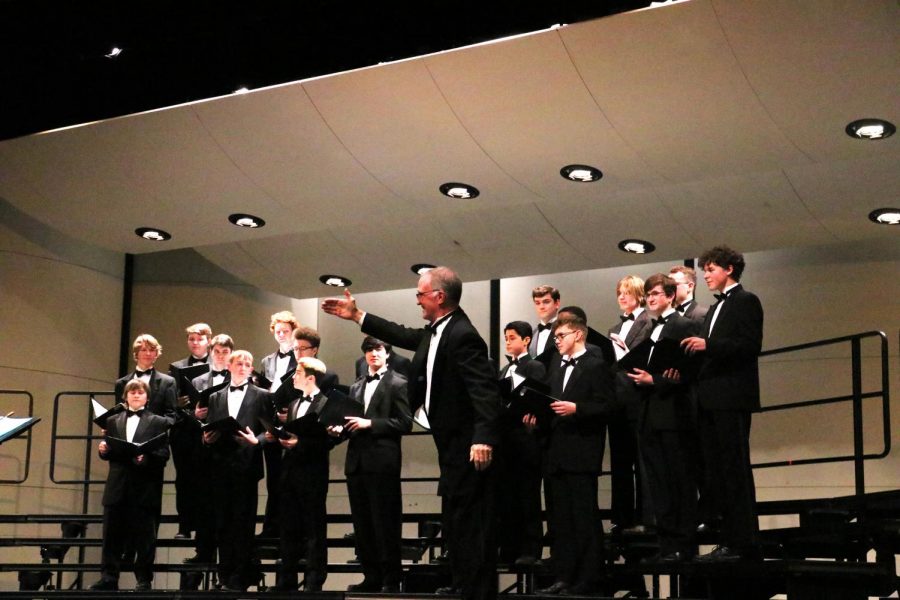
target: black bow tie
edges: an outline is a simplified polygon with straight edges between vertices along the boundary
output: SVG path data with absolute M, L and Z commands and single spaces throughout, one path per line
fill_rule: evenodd
M 562 359 L 561 364 L 561 368 L 574 367 L 577 363 L 578 359 L 576 358 L 573 358 L 569 359 Z
M 366 377 L 366 382 L 376 381 L 380 380 L 381 376 L 378 372 L 374 374 L 368 375 Z
M 714 296 L 718 302 L 719 302 L 723 301 L 729 297 L 730 292 L 725 292 L 727 293 L 718 294 L 714 294 Z
M 452 316 L 452 312 L 439 318 L 429 325 L 424 328 L 430 332 L 432 336 L 436 335 L 438 327 Z
M 312 402 L 314 398 L 313 396 L 304 396 L 300 398 L 301 403 L 302 402 Z
M 551 329 L 553 325 L 552 323 L 548 323 L 544 324 L 545 323 L 540 323 L 537 328 L 539 333 L 545 330 Z
M 240 385 L 234 386 L 229 386 L 229 391 L 243 391 L 247 388 L 247 383 L 245 382 L 246 383 Z
M 130 410 L 126 410 L 127 417 L 138 416 L 140 416 L 141 412 L 141 410 L 134 411 L 129 409 Z
M 654 327 L 658 325 L 663 325 L 667 322 L 667 317 L 659 316 L 661 317 L 655 318 L 657 319 L 652 319 L 652 326 Z
M 145 371 L 141 371 L 137 369 L 135 371 L 135 377 L 138 378 L 145 376 L 145 375 L 152 376 L 153 373 L 155 369 L 151 368 Z
M 690 302 L 687 302 L 676 307 L 675 310 L 683 314 L 686 310 L 690 304 Z
M 293 355 L 293 351 L 281 352 L 280 349 L 277 353 L 277 358 L 282 358 L 289 357 Z
M 619 317 L 623 323 L 630 320 L 633 321 L 635 320 L 635 317 L 633 313 L 626 315 L 620 315 L 620 317 Z
M 516 367 L 519 363 L 519 359 L 513 357 L 509 355 L 505 356 L 509 362 L 510 365 L 516 365 Z
M 213 377 L 218 376 L 223 376 L 228 372 L 227 369 L 226 369 L 218 371 L 216 370 L 211 370 L 211 374 Z
M 188 362 L 188 366 L 192 366 L 196 364 L 205 364 L 207 361 L 207 357 L 197 358 L 191 356 Z

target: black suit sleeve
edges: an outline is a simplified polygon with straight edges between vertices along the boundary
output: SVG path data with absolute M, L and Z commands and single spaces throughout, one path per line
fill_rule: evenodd
M 496 383 L 497 375 L 487 357 L 487 349 L 484 342 L 473 328 L 469 328 L 463 333 L 458 342 L 452 345 L 451 362 L 455 364 L 460 378 L 464 385 L 471 401 L 474 415 L 474 431 L 472 444 L 481 444 L 496 445 L 499 441 L 495 425 L 499 415 L 500 405 L 499 394 Z
M 739 361 L 751 361 L 756 360 L 761 350 L 763 331 L 763 311 L 760 301 L 754 294 L 744 291 L 727 300 L 722 312 L 727 309 L 729 318 L 734 324 L 729 330 L 729 335 L 708 337 L 706 351 L 710 359 L 730 362 Z M 720 314 L 715 326 L 724 325 L 719 322 L 724 315 Z M 731 306 L 726 305 L 731 302 Z

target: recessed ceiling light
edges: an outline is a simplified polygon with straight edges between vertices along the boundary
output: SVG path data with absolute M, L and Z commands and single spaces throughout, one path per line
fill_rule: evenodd
M 645 254 L 653 252 L 655 250 L 655 246 L 651 243 L 647 241 L 635 239 L 627 239 L 619 242 L 618 247 L 620 250 L 628 253 Z
M 592 182 L 601 179 L 603 175 L 599 169 L 586 165 L 574 164 L 563 167 L 560 171 L 561 176 L 569 180 L 577 182 Z
M 326 274 L 319 277 L 320 282 L 326 285 L 336 287 L 349 287 L 352 283 L 350 280 L 344 277 L 337 275 Z
M 896 208 L 880 208 L 869 213 L 869 219 L 877 224 L 890 225 L 896 225 L 900 224 L 900 209 Z
M 258 217 L 252 215 L 240 213 L 237 213 L 229 215 L 228 220 L 233 224 L 240 227 L 255 228 L 263 227 L 265 225 L 265 221 Z
M 471 199 L 477 197 L 480 193 L 478 189 L 470 185 L 463 183 L 444 183 L 439 187 L 439 191 L 443 194 L 451 198 L 458 199 Z
M 891 123 L 882 119 L 870 118 L 853 121 L 845 128 L 846 133 L 851 137 L 855 139 L 872 140 L 877 140 L 884 139 L 893 135 L 896 131 L 896 127 Z
M 411 271 L 420 276 L 432 269 L 436 267 L 435 265 L 424 263 L 418 263 L 420 264 L 415 264 L 411 266 Z
M 160 229 L 143 227 L 135 229 L 135 234 L 144 239 L 152 241 L 165 241 L 171 239 L 172 236 L 167 232 Z
M 119 47 L 115 46 L 111 48 L 110 52 L 104 55 L 106 58 L 110 58 L 110 59 L 118 57 L 123 51 L 123 49 Z

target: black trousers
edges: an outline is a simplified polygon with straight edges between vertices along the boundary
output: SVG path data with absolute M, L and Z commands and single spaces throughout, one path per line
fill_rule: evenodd
M 498 533 L 501 560 L 510 562 L 522 556 L 540 558 L 542 551 L 543 524 L 541 514 L 541 463 L 540 448 L 536 437 L 520 427 L 505 435 L 500 445 L 495 451 L 495 466 L 497 470 L 497 494 L 496 505 Z
M 201 429 L 190 422 L 180 421 L 170 429 L 170 440 L 171 452 L 175 470 L 176 509 L 178 516 L 178 531 L 186 533 L 197 529 L 197 521 L 202 510 L 202 499 L 204 495 L 204 491 L 199 482 L 200 461 L 199 457 L 203 449 Z
M 646 524 L 642 519 L 635 520 L 640 501 L 640 487 L 635 485 L 639 477 L 638 454 L 633 428 L 623 410 L 609 417 L 607 426 L 610 454 L 611 512 L 611 522 L 624 528 L 628 528 L 639 522 Z
M 602 526 L 597 499 L 598 491 L 598 477 L 596 473 L 572 473 L 559 471 L 545 476 L 545 486 L 549 486 L 549 494 L 552 499 L 552 507 L 549 516 L 553 531 L 552 554 L 553 567 L 557 580 L 572 586 L 594 589 L 599 587 L 603 572 L 602 553 Z
M 690 449 L 691 439 L 697 435 L 694 431 L 658 430 L 645 430 L 640 437 L 646 479 L 651 491 L 661 554 L 680 552 L 693 553 L 696 522 L 697 498 L 693 467 L 690 462 L 691 453 Z
M 153 568 L 155 556 L 156 533 L 157 529 L 156 520 L 158 509 L 139 506 L 125 502 L 104 507 L 103 520 L 102 566 L 101 575 L 102 579 L 117 582 L 120 576 L 122 555 L 126 547 L 135 552 L 134 572 L 137 582 L 151 582 L 153 578 Z
M 712 411 L 701 408 L 698 412 L 698 424 L 704 463 L 706 470 L 704 477 L 708 494 L 714 487 L 716 491 L 712 498 L 715 509 L 722 517 L 720 544 L 731 547 L 740 552 L 756 551 L 759 541 L 759 529 L 756 511 L 755 485 L 751 466 L 750 443 L 751 412 L 743 411 Z
M 323 464 L 294 465 L 282 471 L 280 524 L 280 550 L 282 565 L 280 585 L 296 589 L 298 583 L 298 560 L 304 555 L 306 559 L 305 586 L 306 591 L 320 589 L 327 577 L 327 525 L 326 502 L 328 486 L 328 461 L 326 456 Z
M 455 470 L 448 479 L 459 483 L 454 488 L 443 490 L 444 515 L 447 522 L 443 532 L 448 536 L 447 544 L 454 586 L 460 588 L 463 600 L 494 600 L 497 595 L 497 575 L 496 571 L 497 553 L 494 506 L 495 490 L 495 470 L 493 466 L 484 471 L 477 472 L 470 462 L 463 465 L 441 465 L 443 478 L 446 470 Z
M 279 443 L 263 444 L 263 453 L 265 465 L 267 498 L 262 529 L 267 534 L 276 534 L 280 529 L 279 518 L 281 503 L 279 493 L 281 482 L 281 474 L 283 455 L 283 449 Z
M 219 552 L 219 578 L 221 582 L 235 589 L 242 589 L 257 583 L 255 570 L 252 566 L 254 534 L 258 497 L 257 487 L 258 483 L 255 477 L 247 473 L 231 471 L 223 468 L 217 468 L 212 474 L 212 494 L 211 503 L 215 512 L 215 536 Z
M 383 586 L 399 586 L 402 576 L 401 558 L 402 528 L 402 499 L 399 469 L 395 472 L 356 473 L 347 476 L 347 485 L 358 554 L 365 578 L 364 582 Z

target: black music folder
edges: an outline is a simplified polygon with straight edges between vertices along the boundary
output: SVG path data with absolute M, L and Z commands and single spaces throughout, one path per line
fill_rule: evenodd
M 288 422 L 282 426 L 282 430 L 300 437 L 320 437 L 327 436 L 326 425 L 319 420 L 319 416 L 315 411 L 310 411 L 303 416 Z
M 258 387 L 269 392 L 273 383 L 273 381 L 269 379 L 263 374 L 255 370 L 253 370 L 251 374 L 251 381 Z M 291 369 L 284 374 L 280 379 L 281 383 L 279 390 L 284 387 L 287 381 L 292 378 L 296 370 L 297 369 Z
M 319 421 L 326 426 L 344 426 L 346 423 L 346 417 L 364 417 L 364 406 L 336 389 L 332 389 L 329 393 L 325 406 L 319 411 Z
M 223 435 L 231 436 L 244 429 L 235 418 L 230 416 L 211 422 L 201 424 L 201 430 L 205 432 L 209 431 L 214 432 L 218 432 Z
M 146 441 L 139 443 L 128 442 L 127 440 L 111 436 L 106 436 L 106 441 L 111 451 L 119 455 L 133 458 L 143 454 L 147 454 L 167 445 L 168 441 L 168 432 L 164 432 Z
M 185 385 L 185 379 L 188 385 L 195 378 L 206 373 L 211 369 L 208 363 L 202 363 L 184 367 L 178 367 L 173 364 L 169 364 L 169 373 L 176 381 L 178 387 L 177 396 L 184 396 L 189 394 Z
M 626 354 L 619 360 L 618 367 L 629 372 L 635 368 L 641 369 L 654 374 L 659 374 L 670 368 L 678 369 L 684 375 L 691 369 L 692 359 L 680 345 L 680 341 L 670 338 L 662 338 L 655 342 L 647 338 Z
M 282 425 L 278 425 L 274 422 L 264 417 L 260 417 L 260 421 L 266 431 L 274 436 L 278 439 L 287 439 L 290 437 L 290 433 L 286 431 Z
M 613 365 L 616 361 L 616 354 L 614 348 L 614 342 L 608 337 L 589 327 L 585 342 L 588 344 L 598 347 L 602 355 L 604 362 L 608 365 Z
M 8 440 L 16 437 L 27 431 L 42 419 L 35 417 L 14 417 L 10 414 L 5 416 L 0 416 L 0 444 Z
M 91 400 L 94 416 L 92 420 L 96 424 L 102 429 L 106 429 L 106 423 L 109 418 L 117 414 L 126 410 L 127 406 L 124 402 L 116 404 L 113 408 L 107 409 L 91 396 Z
M 225 379 L 221 383 L 199 391 L 193 386 L 192 382 L 183 377 L 182 381 L 183 385 L 184 395 L 188 396 L 191 408 L 204 408 L 208 407 L 211 395 L 227 387 L 230 383 L 230 373 L 225 375 Z
M 520 418 L 527 414 L 532 414 L 537 418 L 539 426 L 546 425 L 555 414 L 549 405 L 557 399 L 549 395 L 550 388 L 546 383 L 534 379 L 524 378 L 514 373 L 500 382 L 501 393 L 506 401 L 508 410 L 515 415 Z

